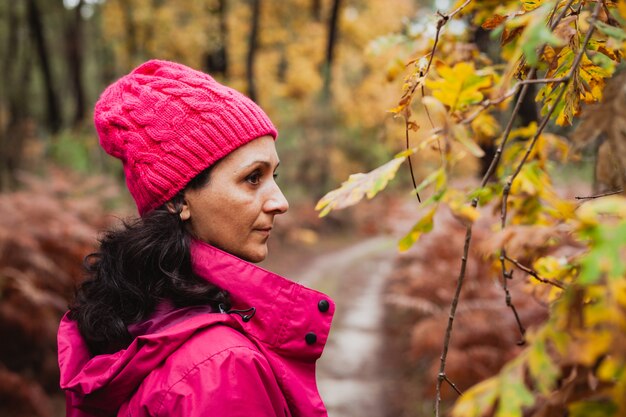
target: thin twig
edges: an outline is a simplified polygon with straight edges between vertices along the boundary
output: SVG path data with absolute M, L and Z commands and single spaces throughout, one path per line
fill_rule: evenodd
M 559 78 L 550 78 L 532 79 L 528 79 L 519 81 L 519 84 L 523 85 L 528 84 L 535 84 L 556 83 L 561 83 L 569 81 L 569 77 L 561 77 Z
M 573 4 L 574 0 L 569 0 L 568 2 L 562 9 L 556 20 L 551 23 L 550 27 L 550 31 L 554 31 L 567 12 L 567 11 L 571 6 Z M 538 55 L 541 56 L 541 55 L 542 54 Z
M 417 187 L 417 186 L 415 178 L 411 159 L 411 154 L 407 155 L 407 159 L 410 173 L 413 185 L 413 186 L 414 191 Z M 410 149 L 409 132 L 409 122 L 408 117 L 405 117 L 405 131 L 406 145 L 406 149 L 408 150 Z M 419 194 L 420 193 L 416 192 L 417 199 L 421 204 L 421 199 Z
M 516 85 L 510 90 L 502 96 L 495 99 L 489 99 L 483 100 L 478 106 L 480 107 L 476 111 L 469 116 L 462 120 L 460 123 L 467 124 L 471 123 L 481 113 L 488 108 L 493 105 L 499 104 L 503 102 L 514 95 L 515 95 L 518 86 Z
M 435 417 L 439 417 L 441 398 L 441 387 L 444 380 L 449 383 L 450 383 L 445 373 L 445 369 L 448 350 L 451 337 L 453 324 L 464 280 L 472 234 L 472 227 L 471 225 L 466 228 L 466 233 L 461 267 L 454 296 L 450 308 L 448 323 L 445 333 L 443 347 L 440 359 L 440 366 L 437 380 L 435 410 Z
M 516 93 L 521 86 L 529 84 L 536 84 L 559 83 L 568 81 L 567 77 L 562 77 L 558 78 L 550 78 L 519 80 L 507 93 L 495 99 L 487 99 L 478 104 L 479 108 L 469 116 L 460 121 L 460 123 L 467 124 L 471 123 L 481 113 L 488 108 L 493 105 L 499 104 L 516 94 Z
M 512 297 L 508 285 L 508 280 L 513 279 L 513 270 L 507 271 L 505 263 L 506 253 L 506 249 L 503 247 L 501 250 L 500 258 L 502 274 L 502 284 L 505 295 L 505 301 L 506 305 L 510 308 L 514 316 L 520 334 L 520 338 L 517 343 L 520 346 L 525 344 L 525 334 L 526 330 L 522 323 L 516 308 L 512 301 Z
M 459 396 L 462 395 L 462 391 L 447 377 L 447 375 L 443 374 L 442 376 L 440 373 L 439 377 L 440 377 L 448 383 L 455 391 Z
M 530 268 L 522 264 L 518 261 L 505 255 L 505 259 L 510 262 L 514 264 L 517 268 L 525 272 L 537 280 L 542 283 L 551 285 L 561 289 L 565 289 L 565 286 L 559 282 L 540 276 L 537 272 Z
M 621 189 L 617 189 L 619 190 L 616 190 L 599 194 L 588 196 L 575 196 L 575 199 L 579 200 L 583 200 L 594 199 L 607 196 L 619 194 L 623 192 L 625 190 Z

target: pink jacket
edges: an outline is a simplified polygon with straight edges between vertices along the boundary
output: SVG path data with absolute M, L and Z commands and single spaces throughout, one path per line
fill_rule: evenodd
M 208 307 L 191 307 L 176 309 L 164 304 L 144 322 L 129 328 L 135 339 L 128 348 L 115 353 L 91 357 L 74 321 L 64 316 L 58 334 L 59 362 L 61 373 L 61 386 L 66 392 L 68 417 L 123 416 L 218 416 L 222 417 L 327 416 L 326 410 L 316 388 L 315 365 L 326 343 L 335 306 L 326 295 L 309 289 L 203 243 L 195 242 L 192 246 L 192 259 L 194 270 L 200 276 L 230 292 L 234 308 L 228 313 L 212 313 Z M 234 314 L 233 309 L 244 310 L 255 308 L 254 315 L 248 320 L 250 313 Z

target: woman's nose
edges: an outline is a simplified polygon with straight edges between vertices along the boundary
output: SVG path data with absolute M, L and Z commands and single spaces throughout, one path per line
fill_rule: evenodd
M 289 208 L 289 204 L 287 200 L 278 185 L 274 182 L 272 189 L 264 207 L 265 211 L 270 212 L 277 214 L 281 214 L 286 212 Z

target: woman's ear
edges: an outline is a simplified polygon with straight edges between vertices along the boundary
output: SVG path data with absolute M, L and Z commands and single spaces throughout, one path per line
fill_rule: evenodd
M 181 206 L 181 211 L 180 209 L 179 215 L 182 221 L 186 221 L 190 219 L 191 218 L 191 214 L 190 210 L 189 205 L 186 200 L 184 200 Z
M 179 214 L 181 221 L 185 221 L 190 219 L 191 215 L 187 201 L 183 199 L 183 202 L 177 201 L 176 203 L 172 201 L 167 202 L 165 205 L 168 211 L 172 214 Z

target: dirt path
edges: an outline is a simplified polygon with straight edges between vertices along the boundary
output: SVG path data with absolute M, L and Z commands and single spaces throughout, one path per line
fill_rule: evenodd
M 328 409 L 329 417 L 380 417 L 385 415 L 383 388 L 385 383 L 379 360 L 383 343 L 382 323 L 383 315 L 383 304 L 382 295 L 385 278 L 391 269 L 397 240 L 389 237 L 378 237 L 368 239 L 342 250 L 329 254 L 322 255 L 313 261 L 298 275 L 303 284 L 327 293 L 335 300 L 337 307 L 329 340 L 322 357 L 318 363 L 318 384 L 321 395 Z

